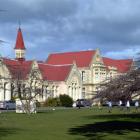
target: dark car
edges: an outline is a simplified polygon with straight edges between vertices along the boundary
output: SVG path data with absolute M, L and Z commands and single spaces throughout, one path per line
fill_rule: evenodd
M 8 101 L 0 101 L 0 109 L 4 109 L 8 110 L 11 109 L 15 109 L 16 107 L 15 101 L 10 101 L 12 100 Z
M 108 106 L 109 101 L 104 101 L 102 104 L 102 106 Z M 119 102 L 117 102 L 113 101 L 112 104 L 112 106 L 118 106 L 119 104 Z
M 76 107 L 80 107 L 78 106 L 82 107 L 86 107 L 91 106 L 91 101 L 86 99 L 80 99 L 76 100 Z

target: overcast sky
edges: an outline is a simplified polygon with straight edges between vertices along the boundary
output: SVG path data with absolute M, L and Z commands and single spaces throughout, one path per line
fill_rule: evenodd
M 86 50 L 99 48 L 101 52 L 104 56 L 115 58 L 131 58 L 135 57 L 140 50 L 140 0 L 26 0 L 0 0 L 0 10 L 6 10 L 4 11 L 0 11 L 0 40 L 4 40 L 5 43 L 0 44 L 0 52 L 3 56 L 10 57 L 14 58 L 14 53 L 13 49 L 15 45 L 19 19 L 21 22 L 21 26 L 25 43 L 27 50 L 26 58 L 31 59 L 45 60 L 49 53 L 59 52 L 74 51 Z

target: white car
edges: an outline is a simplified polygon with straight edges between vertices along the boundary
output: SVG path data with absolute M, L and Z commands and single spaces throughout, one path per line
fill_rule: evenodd
M 15 109 L 16 107 L 15 101 L 0 101 L 0 109 L 4 109 L 8 110 L 11 109 Z

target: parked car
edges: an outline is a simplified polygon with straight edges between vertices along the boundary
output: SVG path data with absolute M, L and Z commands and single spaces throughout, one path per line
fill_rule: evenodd
M 15 109 L 16 107 L 15 101 L 0 101 L 0 109 L 4 109 L 8 110 L 11 109 Z
M 90 100 L 84 99 L 80 99 L 76 100 L 76 106 L 77 108 L 80 104 L 80 107 L 88 107 L 89 105 L 89 108 L 92 104 Z
M 119 104 L 119 102 L 115 101 L 117 102 L 112 102 L 112 106 L 118 106 Z M 102 104 L 102 106 L 108 106 L 108 101 L 104 101 Z

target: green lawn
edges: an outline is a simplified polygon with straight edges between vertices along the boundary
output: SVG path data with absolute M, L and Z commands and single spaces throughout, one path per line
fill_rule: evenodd
M 132 110 L 128 113 L 123 112 L 116 108 L 114 108 L 112 113 L 108 113 L 106 108 L 100 110 L 96 108 L 91 108 L 89 109 L 85 108 L 83 109 L 71 109 L 51 110 L 41 113 L 34 114 L 29 116 L 25 114 L 5 113 L 0 113 L 0 140 L 140 140 L 140 113 L 136 113 Z

